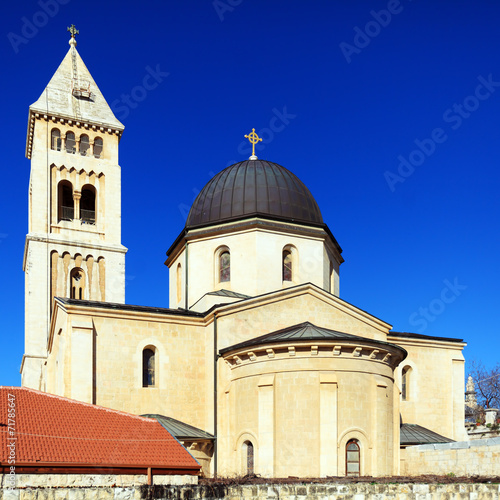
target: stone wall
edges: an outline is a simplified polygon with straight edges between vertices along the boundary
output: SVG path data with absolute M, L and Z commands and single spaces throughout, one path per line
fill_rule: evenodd
M 71 489 L 75 488 L 94 489 L 99 489 L 109 487 L 137 487 L 141 485 L 147 485 L 147 475 L 128 475 L 106 474 L 15 474 L 15 484 L 17 489 L 24 490 L 32 488 L 38 489 L 65 488 Z M 155 475 L 153 479 L 154 485 L 194 485 L 198 483 L 198 476 L 186 475 Z M 0 474 L 0 488 L 9 489 L 12 478 L 7 474 Z
M 435 500 L 445 498 L 449 500 L 468 499 L 480 500 L 485 499 L 498 499 L 500 495 L 500 486 L 496 484 L 381 484 L 372 483 L 339 484 L 307 484 L 281 485 L 277 484 L 247 485 L 226 487 L 214 485 L 186 486 L 159 486 L 151 488 L 144 486 L 128 487 L 48 488 L 5 490 L 0 490 L 0 500 L 33 500 L 42 498 L 46 500 L 123 500 L 160 499 L 179 500 L 183 499 L 198 500 L 227 499 L 264 500 L 272 499 L 281 500 L 322 500 L 349 499 L 362 500 L 395 499 L 416 500 L 420 499 Z
M 495 438 L 430 445 L 411 446 L 401 451 L 401 475 L 439 474 L 443 475 L 452 473 L 457 476 L 468 475 L 483 475 L 500 476 L 500 437 Z

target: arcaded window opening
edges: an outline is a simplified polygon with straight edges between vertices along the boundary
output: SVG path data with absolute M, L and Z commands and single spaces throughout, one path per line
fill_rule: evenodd
M 410 398 L 410 385 L 411 367 L 409 366 L 405 366 L 402 371 L 401 395 L 403 401 L 408 401 Z
M 61 134 L 59 130 L 60 129 L 55 128 L 51 130 L 51 149 L 57 151 L 61 151 Z
M 346 447 L 346 476 L 360 476 L 360 449 L 359 442 L 354 439 L 347 442 Z
M 76 145 L 75 134 L 72 132 L 67 132 L 66 135 L 66 139 L 65 143 L 66 147 L 66 152 L 69 153 L 74 154 L 76 151 Z
M 220 253 L 219 258 L 219 282 L 229 282 L 231 277 L 231 273 L 230 254 L 229 250 L 225 250 Z
M 81 192 L 80 209 L 80 218 L 82 223 L 91 224 L 95 224 L 96 220 L 96 191 L 94 186 L 90 185 L 84 185 Z
M 72 184 L 68 181 L 64 180 L 59 182 L 58 187 L 58 221 L 64 220 L 68 221 L 72 221 L 74 218 L 74 209 L 73 188 Z
M 93 150 L 95 159 L 96 158 L 100 158 L 102 154 L 103 150 L 103 139 L 98 137 L 94 139 L 94 148 Z
M 85 275 L 84 271 L 80 268 L 75 268 L 71 271 L 70 278 L 70 298 L 75 299 L 82 300 L 84 299 L 85 281 Z
M 151 348 L 145 348 L 143 351 L 143 387 L 155 387 L 155 351 Z
M 79 151 L 81 156 L 86 156 L 89 154 L 90 144 L 88 135 L 84 134 L 80 136 Z

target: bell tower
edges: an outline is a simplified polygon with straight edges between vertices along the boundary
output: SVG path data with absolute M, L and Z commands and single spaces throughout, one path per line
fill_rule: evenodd
M 23 263 L 25 275 L 25 351 L 21 367 L 22 385 L 44 390 L 44 365 L 54 296 L 80 300 L 125 303 L 125 256 L 127 249 L 121 245 L 121 169 L 118 163 L 118 146 L 124 127 L 115 117 L 76 49 L 76 30 L 73 24 L 68 30 L 71 34 L 69 50 L 39 99 L 30 106 L 26 147 L 26 157 L 31 160 L 29 191 L 29 231 L 26 239 Z

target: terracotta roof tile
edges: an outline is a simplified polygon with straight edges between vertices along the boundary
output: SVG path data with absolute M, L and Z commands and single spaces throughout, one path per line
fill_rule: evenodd
M 15 411 L 16 463 L 63 463 L 75 465 L 99 465 L 105 467 L 153 467 L 167 469 L 190 469 L 189 473 L 197 473 L 200 468 L 199 464 L 161 424 L 154 420 L 21 387 L 0 387 L 0 462 L 7 462 L 9 430 L 8 411 L 9 394 L 15 395 Z

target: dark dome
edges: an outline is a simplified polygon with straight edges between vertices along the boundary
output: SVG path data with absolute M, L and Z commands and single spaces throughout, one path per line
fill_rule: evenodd
M 187 228 L 202 226 L 253 216 L 261 216 L 274 219 L 314 224 L 324 224 L 318 205 L 308 189 L 293 173 L 278 164 L 262 160 L 247 160 L 230 166 L 213 177 L 206 185 L 194 201 L 188 216 L 186 224 Z

